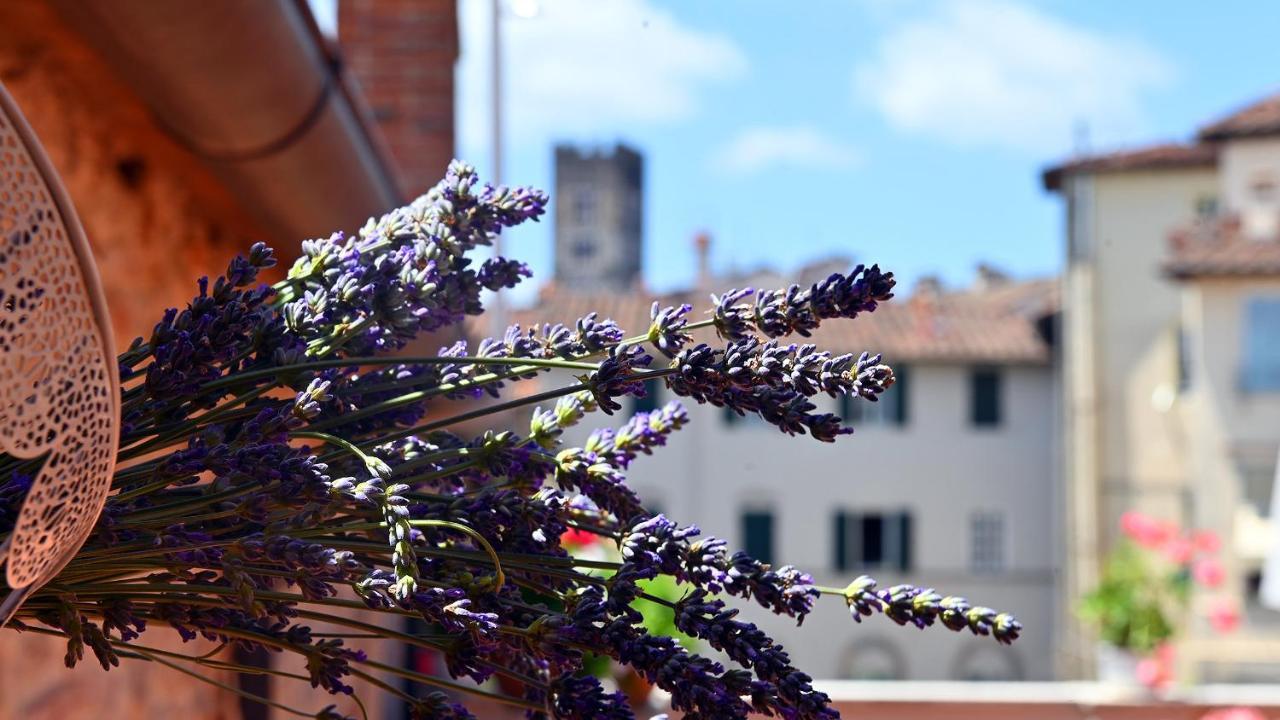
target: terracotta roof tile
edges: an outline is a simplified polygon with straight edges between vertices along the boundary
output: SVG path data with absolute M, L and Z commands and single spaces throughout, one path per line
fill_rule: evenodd
M 1280 92 L 1249 105 L 1225 117 L 1202 128 L 1197 135 L 1203 140 L 1221 140 L 1231 138 L 1280 134 Z
M 1168 143 L 1145 147 L 1071 159 L 1045 170 L 1041 178 L 1046 190 L 1059 190 L 1064 177 L 1069 174 L 1084 173 L 1097 173 L 1193 167 L 1213 167 L 1217 161 L 1217 147 L 1211 144 L 1190 144 Z
M 850 321 L 830 321 L 814 333 L 813 341 L 822 348 L 840 352 L 860 352 L 864 350 L 883 353 L 888 361 L 1042 364 L 1050 360 L 1050 347 L 1038 331 L 1037 320 L 1057 310 L 1057 280 L 1037 280 L 1004 284 L 991 290 L 932 293 L 919 293 L 909 298 L 895 298 L 871 313 Z M 553 290 L 544 294 L 535 306 L 513 313 L 512 320 L 526 327 L 537 322 L 571 322 L 592 310 L 616 321 L 628 332 L 638 334 L 648 328 L 650 306 L 654 297 L 631 293 L 589 295 Z M 665 305 L 690 302 L 698 313 L 709 301 L 693 292 L 675 292 L 655 298 Z M 701 339 L 712 337 L 708 330 Z
M 1251 277 L 1280 275 L 1280 239 L 1252 240 L 1240 235 L 1238 221 L 1228 218 L 1210 227 L 1201 227 L 1175 232 L 1170 236 L 1170 257 L 1164 266 L 1167 273 L 1178 278 L 1211 277 Z

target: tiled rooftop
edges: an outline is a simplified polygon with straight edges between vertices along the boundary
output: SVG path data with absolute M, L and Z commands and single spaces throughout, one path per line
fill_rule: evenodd
M 1038 321 L 1055 311 L 1057 304 L 1057 281 L 1048 279 L 1028 281 L 1002 281 L 986 289 L 969 289 L 957 291 L 922 290 L 909 297 L 899 296 L 852 321 L 831 321 L 815 332 L 812 340 L 822 348 L 840 352 L 878 351 L 891 361 L 1042 364 L 1050 361 L 1050 347 L 1039 330 Z M 655 299 L 664 305 L 691 303 L 697 312 L 710 305 L 704 294 L 687 291 L 651 296 L 636 291 L 607 294 L 581 294 L 550 287 L 533 307 L 512 313 L 512 320 L 526 327 L 537 322 L 562 322 L 567 324 L 592 311 L 618 322 L 629 333 L 642 333 L 648 328 L 650 306 Z
M 1203 140 L 1221 140 L 1231 138 L 1262 136 L 1280 134 L 1280 92 L 1250 104 L 1202 128 L 1197 135 Z
M 1166 143 L 1145 147 L 1074 158 L 1049 168 L 1043 173 L 1042 182 L 1046 190 L 1059 190 L 1065 175 L 1079 173 L 1097 173 L 1194 167 L 1213 167 L 1217 161 L 1217 148 L 1211 144 L 1192 144 Z
M 1165 266 L 1167 273 L 1178 278 L 1209 277 L 1255 277 L 1280 275 L 1280 238 L 1265 240 L 1248 239 L 1240 233 L 1239 224 L 1234 218 L 1226 218 L 1207 225 L 1176 231 L 1169 236 L 1170 257 Z

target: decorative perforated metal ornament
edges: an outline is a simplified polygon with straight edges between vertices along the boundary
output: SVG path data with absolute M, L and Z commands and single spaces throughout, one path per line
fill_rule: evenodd
M 45 584 L 65 566 L 84 543 L 101 512 L 110 489 L 119 435 L 119 380 L 109 317 L 92 256 L 73 208 L 41 146 L 6 91 L 0 85 L 0 451 L 17 458 L 43 458 L 43 463 L 23 503 L 15 528 L 0 552 L 0 562 L 6 562 L 5 582 L 15 591 L 0 608 L 0 625 L 27 594 Z

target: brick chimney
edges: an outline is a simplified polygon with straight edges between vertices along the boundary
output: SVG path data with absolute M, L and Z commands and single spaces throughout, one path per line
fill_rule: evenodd
M 710 251 L 712 239 L 708 232 L 703 231 L 696 234 L 693 241 L 696 257 L 696 287 L 701 292 L 711 287 L 713 283 L 710 262 Z
M 355 76 L 397 166 L 402 193 L 407 198 L 419 195 L 438 180 L 454 153 L 454 66 L 459 54 L 456 0 L 340 0 L 338 23 L 339 41 L 351 75 Z
M 936 336 L 938 331 L 938 320 L 937 313 L 943 291 L 943 284 L 940 277 L 933 275 L 926 275 L 918 279 L 908 303 L 911 310 L 913 329 L 917 336 L 923 338 L 931 338 Z

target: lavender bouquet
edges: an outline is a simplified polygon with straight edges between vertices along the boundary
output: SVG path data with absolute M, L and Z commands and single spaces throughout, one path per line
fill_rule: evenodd
M 354 235 L 308 241 L 284 281 L 260 286 L 259 273 L 275 264 L 271 250 L 259 243 L 211 284 L 206 278 L 186 310 L 167 310 L 148 340 L 138 339 L 120 357 L 123 429 L 113 492 L 91 538 L 57 577 L 22 604 L 8 629 L 66 637 L 69 667 L 90 650 L 105 670 L 126 658 L 160 662 L 202 678 L 202 668 L 278 675 L 305 681 L 330 693 L 353 693 L 353 679 L 402 697 L 422 719 L 472 717 L 458 699 L 472 692 L 526 709 L 532 718 L 629 718 L 626 699 L 581 670 L 584 653 L 610 657 L 671 694 L 672 706 L 690 718 L 739 718 L 754 712 L 788 718 L 829 718 L 837 715 L 779 645 L 729 607 L 727 598 L 747 600 L 801 622 L 822 594 L 844 599 L 855 621 L 880 612 L 899 624 L 964 629 L 1010 643 L 1021 629 L 1014 617 L 910 585 L 880 589 L 865 576 L 844 588 L 821 587 L 796 567 L 772 567 L 646 508 L 624 479 L 627 468 L 687 422 L 677 402 L 591 434 L 584 447 L 562 447 L 561 434 L 590 414 L 620 411 L 620 397 L 642 395 L 645 380 L 661 379 L 675 395 L 759 416 L 783 432 L 829 442 L 853 431 L 810 402 L 818 393 L 875 401 L 894 377 L 877 355 L 836 355 L 781 339 L 807 335 L 822 322 L 856 318 L 891 297 L 893 274 L 862 266 L 811 286 L 713 295 L 707 317 L 695 320 L 690 306 L 653 308 L 651 325 L 632 337 L 611 321 L 590 315 L 570 324 L 512 328 L 473 347 L 462 341 L 424 358 L 394 354 L 417 336 L 455 326 L 482 311 L 482 291 L 510 288 L 530 274 L 523 263 L 471 257 L 499 231 L 542 216 L 548 198 L 536 190 L 481 186 L 472 168 L 455 162 L 441 183 L 411 204 L 368 223 Z M 295 656 L 297 666 L 249 667 L 217 654 L 174 654 L 144 643 L 146 628 L 171 626 L 183 636 Z M 409 644 L 441 653 L 451 679 L 375 662 L 343 641 L 355 638 Z M 8 535 L 36 462 L 0 457 L 0 544 Z M 645 632 L 636 602 L 657 602 L 671 612 L 675 627 L 719 652 L 720 661 L 689 652 L 675 639 Z M 618 562 L 574 559 L 559 543 L 569 529 L 601 536 L 621 549 Z M 495 402 L 505 386 L 559 369 L 576 380 L 563 387 Z M 535 405 L 527 431 L 461 429 Z M 671 578 L 685 590 L 675 601 L 645 593 L 645 580 Z M 395 675 L 442 690 L 422 699 L 404 692 L 385 678 Z M 305 717 L 340 718 L 332 706 L 317 713 L 254 698 Z M 353 620 L 356 609 L 385 613 L 383 624 Z M 479 684 L 495 676 L 520 692 L 495 692 Z M 694 342 L 693 332 L 706 328 L 711 342 Z M 312 632 L 314 622 L 340 631 Z

